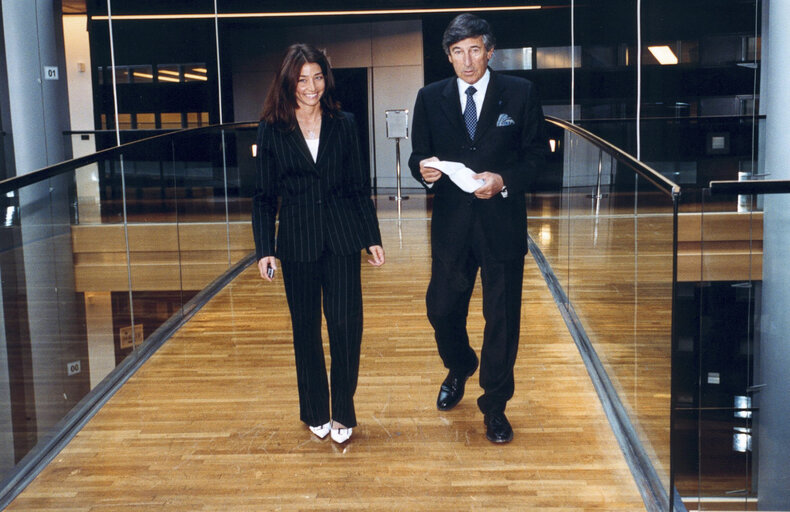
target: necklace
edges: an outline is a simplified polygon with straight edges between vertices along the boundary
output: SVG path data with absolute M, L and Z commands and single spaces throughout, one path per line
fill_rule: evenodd
M 300 127 L 305 135 L 307 139 L 317 139 L 321 124 L 321 119 L 320 114 L 316 119 L 306 120 L 298 120 Z

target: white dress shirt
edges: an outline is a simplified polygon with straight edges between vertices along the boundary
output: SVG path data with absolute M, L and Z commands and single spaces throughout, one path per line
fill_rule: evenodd
M 477 118 L 479 119 L 487 88 L 490 81 L 490 72 L 487 68 L 484 74 L 475 84 L 469 84 L 461 79 L 457 78 L 462 114 L 463 114 L 465 110 L 467 99 L 466 91 L 470 85 L 475 87 L 476 91 L 473 96 L 476 107 Z
M 314 139 L 304 139 L 312 156 L 315 163 L 317 160 L 317 156 L 319 144 L 319 138 Z

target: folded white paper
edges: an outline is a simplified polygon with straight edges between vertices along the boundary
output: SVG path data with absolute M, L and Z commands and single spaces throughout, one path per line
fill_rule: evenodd
M 460 188 L 465 192 L 472 193 L 485 183 L 484 180 L 474 178 L 477 173 L 461 163 L 449 161 L 432 161 L 424 164 L 424 166 L 434 168 L 439 170 L 445 174 Z

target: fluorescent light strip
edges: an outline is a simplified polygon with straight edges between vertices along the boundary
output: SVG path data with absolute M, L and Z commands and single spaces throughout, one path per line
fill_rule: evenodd
M 177 78 L 168 76 L 164 76 L 160 74 L 158 78 L 159 82 L 172 82 L 177 83 L 181 81 Z
M 544 8 L 539 5 L 526 6 L 476 7 L 409 9 L 363 10 L 294 12 L 250 13 L 219 13 L 215 17 L 224 19 L 301 17 L 316 16 L 390 15 L 397 14 L 425 14 L 459 12 L 480 12 L 536 10 Z M 181 14 L 175 15 L 171 14 L 151 15 L 113 15 L 113 20 L 162 20 L 185 19 L 214 19 L 215 14 Z M 92 16 L 91 19 L 95 21 L 108 20 L 108 16 Z
M 207 81 L 207 77 L 202 75 L 198 75 L 190 73 L 184 73 L 184 77 L 192 79 L 197 80 Z
M 179 76 L 179 72 L 177 71 L 170 70 L 164 69 L 158 69 L 158 71 L 160 74 L 164 74 L 174 76 Z

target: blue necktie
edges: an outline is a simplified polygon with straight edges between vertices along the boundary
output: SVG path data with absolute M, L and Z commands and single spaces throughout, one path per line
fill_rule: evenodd
M 476 90 L 472 85 L 466 89 L 467 100 L 464 112 L 464 118 L 467 130 L 471 139 L 474 139 L 475 132 L 476 130 L 477 116 L 476 106 L 472 96 L 475 94 Z

